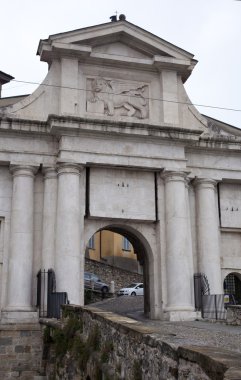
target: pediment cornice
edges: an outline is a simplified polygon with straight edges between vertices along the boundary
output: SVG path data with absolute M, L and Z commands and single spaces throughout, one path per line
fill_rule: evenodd
M 240 129 L 228 124 L 208 116 L 204 115 L 203 116 L 207 121 L 207 131 L 206 131 L 202 134 L 202 138 L 205 139 L 228 140 L 240 140 L 241 138 L 241 131 Z
M 191 72 L 197 61 L 193 59 L 193 54 L 186 51 L 164 40 L 137 26 L 126 21 L 119 21 L 109 23 L 58 34 L 50 35 L 48 39 L 40 41 L 37 53 L 42 61 L 51 63 L 53 59 L 67 56 L 76 57 L 80 60 L 83 59 L 89 63 L 98 60 L 102 63 L 112 64 L 110 63 L 126 64 L 144 67 L 147 69 L 162 70 L 163 68 L 176 69 L 182 76 L 184 82 L 187 79 Z M 123 48 L 119 54 L 118 49 L 113 47 L 115 43 L 126 47 L 126 52 L 123 53 Z M 108 45 L 112 47 L 109 50 Z

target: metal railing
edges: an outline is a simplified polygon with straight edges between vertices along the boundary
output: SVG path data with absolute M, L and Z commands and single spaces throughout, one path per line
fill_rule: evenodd
M 209 295 L 210 293 L 210 289 L 209 284 L 207 278 L 204 273 L 195 273 L 194 276 L 194 292 L 195 306 L 195 310 L 200 311 L 202 311 L 203 305 L 203 296 L 205 295 Z
M 56 292 L 56 282 L 54 270 L 50 269 L 48 271 L 44 270 L 40 270 L 37 275 L 37 306 L 39 310 L 39 317 L 46 318 L 55 318 L 59 319 L 61 316 L 61 305 L 69 303 L 68 302 L 67 292 Z
M 224 294 L 210 294 L 210 289 L 207 277 L 204 273 L 194 273 L 194 288 L 195 304 L 195 308 L 197 311 L 201 311 L 202 318 L 209 319 L 221 320 L 225 320 L 227 316 L 226 305 L 225 301 Z
M 227 311 L 225 307 L 224 298 L 224 294 L 216 294 L 212 295 L 203 295 L 202 298 L 202 311 L 201 309 L 202 314 L 202 318 L 220 320 L 225 320 L 227 316 Z

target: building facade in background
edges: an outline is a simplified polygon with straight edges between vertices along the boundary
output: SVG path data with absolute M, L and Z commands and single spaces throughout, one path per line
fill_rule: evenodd
M 143 267 L 145 294 L 145 311 L 150 318 L 176 320 L 192 319 L 196 317 L 194 302 L 193 274 L 202 271 L 207 277 L 212 295 L 223 293 L 225 278 L 229 275 L 241 277 L 241 130 L 200 114 L 191 103 L 183 85 L 191 74 L 196 62 L 192 54 L 122 19 L 118 21 L 53 35 L 39 43 L 38 52 L 40 59 L 48 64 L 49 70 L 44 81 L 33 94 L 9 105 L 2 99 L 0 115 L 0 305 L 2 322 L 22 322 L 37 321 L 36 300 L 36 275 L 40 269 L 54 269 L 56 276 L 56 291 L 67 292 L 70 303 L 84 304 L 83 280 L 85 251 L 90 239 L 96 232 L 105 230 L 120 234 L 130 242 L 139 262 Z
M 90 259 L 123 269 L 131 272 L 142 273 L 143 271 L 142 267 L 139 263 L 133 247 L 127 238 L 117 233 L 112 232 L 107 230 L 102 230 L 95 233 L 90 239 L 86 247 L 85 256 Z

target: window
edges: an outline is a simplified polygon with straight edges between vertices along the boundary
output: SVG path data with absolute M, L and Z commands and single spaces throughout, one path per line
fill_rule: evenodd
M 95 243 L 94 234 L 89 240 L 88 244 L 88 248 L 91 249 L 95 249 Z
M 128 239 L 124 237 L 123 238 L 122 245 L 122 249 L 128 251 L 132 250 L 131 249 L 131 245 Z

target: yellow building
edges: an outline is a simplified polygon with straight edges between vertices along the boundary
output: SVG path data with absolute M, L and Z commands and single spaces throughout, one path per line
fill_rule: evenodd
M 128 239 L 121 235 L 120 234 L 105 230 L 103 230 L 94 234 L 89 241 L 86 250 L 86 256 L 90 259 L 103 262 L 103 261 L 110 265 L 111 265 L 134 272 L 142 273 L 142 268 L 137 260 L 137 256 L 134 252 L 133 246 L 131 244 Z

